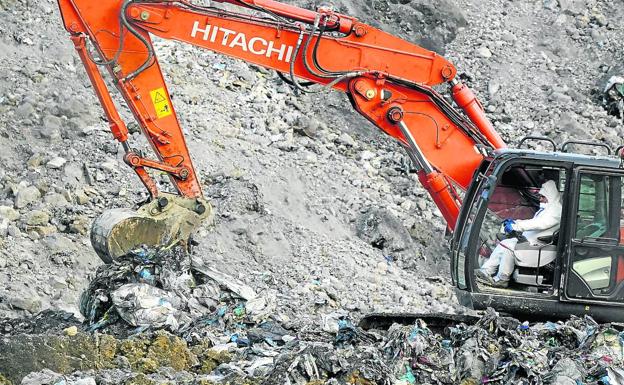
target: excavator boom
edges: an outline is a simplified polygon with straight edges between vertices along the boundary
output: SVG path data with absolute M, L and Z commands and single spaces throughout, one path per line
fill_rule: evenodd
M 148 0 L 58 0 L 64 23 L 81 58 L 108 119 L 112 133 L 125 149 L 125 160 L 135 171 L 153 198 L 150 208 L 141 211 L 140 220 L 129 220 L 127 213 L 107 217 L 106 221 L 96 220 L 96 249 L 103 258 L 114 257 L 139 244 L 145 232 L 138 230 L 157 215 L 162 234 L 148 242 L 167 242 L 187 238 L 193 227 L 210 216 L 210 205 L 203 199 L 201 185 L 195 170 L 151 40 L 152 35 L 188 43 L 278 71 L 299 92 L 308 92 L 301 84 L 301 79 L 346 93 L 355 109 L 381 130 L 396 139 L 408 152 L 418 171 L 419 179 L 440 209 L 450 228 L 454 227 L 461 203 L 456 188 L 466 189 L 486 150 L 506 146 L 484 114 L 483 109 L 470 89 L 457 80 L 455 67 L 439 55 L 347 16 L 323 7 L 316 12 L 270 0 L 222 0 L 218 2 L 231 4 L 225 9 L 199 5 L 190 1 Z M 107 70 L 156 154 L 156 159 L 148 159 L 130 146 L 126 123 L 120 118 L 100 69 Z M 177 191 L 177 196 L 163 195 L 149 174 L 149 168 L 168 173 Z M 451 87 L 451 96 L 463 114 L 432 87 L 446 83 Z M 188 217 L 188 226 L 167 226 L 170 215 L 183 222 Z M 332 124 L 339 126 L 344 124 L 338 117 Z M 239 7 L 239 12 L 231 11 L 232 5 Z

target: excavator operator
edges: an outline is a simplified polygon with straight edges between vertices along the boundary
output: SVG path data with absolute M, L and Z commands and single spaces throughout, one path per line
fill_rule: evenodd
M 505 219 L 503 226 L 505 235 L 521 234 L 533 247 L 544 243 L 539 239 L 550 236 L 559 229 L 562 208 L 558 189 L 556 183 L 552 180 L 548 180 L 539 189 L 540 207 L 532 219 L 522 220 Z M 513 252 L 519 242 L 518 236 L 512 236 L 499 243 L 490 256 L 475 273 L 478 282 L 496 288 L 507 288 L 516 265 L 537 267 L 537 258 L 525 261 L 518 260 L 519 255 Z

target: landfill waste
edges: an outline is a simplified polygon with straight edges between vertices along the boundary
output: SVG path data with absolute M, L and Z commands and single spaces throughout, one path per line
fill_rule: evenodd
M 445 328 L 432 330 L 421 318 L 408 325 L 394 323 L 387 329 L 363 329 L 352 322 L 347 313 L 339 312 L 325 315 L 323 323 L 314 327 L 307 325 L 286 325 L 272 318 L 254 324 L 246 314 L 244 300 L 240 297 L 237 302 L 221 302 L 217 309 L 186 324 L 181 323 L 173 333 L 145 330 L 112 343 L 100 332 L 93 334 L 82 331 L 75 336 L 70 336 L 57 327 L 58 338 L 40 345 L 53 347 L 79 340 L 87 348 L 105 352 L 107 365 L 102 365 L 102 358 L 93 365 L 83 358 L 77 367 L 68 368 L 66 360 L 54 367 L 56 361 L 47 356 L 43 359 L 31 352 L 33 362 L 47 362 L 49 370 L 76 381 L 81 378 L 97 378 L 99 383 L 116 383 L 99 380 L 113 376 L 134 379 L 145 378 L 148 383 L 194 383 L 231 384 L 254 383 L 272 385 L 338 384 L 391 385 L 432 384 L 534 384 L 615 385 L 624 384 L 624 323 L 599 324 L 589 317 L 573 317 L 567 321 L 531 323 L 500 315 L 490 308 L 473 323 L 451 323 Z M 12 321 L 15 329 L 0 342 L 0 355 L 20 342 L 19 324 Z M 83 341 L 90 339 L 97 346 L 107 341 L 111 349 L 93 348 Z M 22 374 L 30 379 L 49 376 L 51 372 L 47 371 L 38 375 L 28 372 Z M 128 322 L 123 316 L 116 319 L 119 324 Z M 162 328 L 172 329 L 171 325 L 164 321 Z M 0 357 L 0 375 L 5 371 Z M 184 357 L 182 364 L 176 360 L 176 356 Z M 60 319 L 49 312 L 46 317 Z M 5 322 L 0 321 L 0 330 L 4 329 Z M 182 369 L 186 380 L 180 381 Z M 133 284 L 142 289 L 144 283 Z
M 190 325 L 193 320 L 206 315 L 214 314 L 225 316 L 227 307 L 231 307 L 232 314 L 236 317 L 249 316 L 255 321 L 263 319 L 274 307 L 271 296 L 264 298 L 257 295 L 253 289 L 231 277 L 212 268 L 194 265 L 187 251 L 183 247 L 175 246 L 155 249 L 141 248 L 133 251 L 110 264 L 99 266 L 95 276 L 81 296 L 80 309 L 92 330 L 99 330 L 122 320 L 129 325 L 143 330 L 165 328 L 174 332 L 184 325 Z
M 47 357 L 29 356 L 19 358 L 48 364 L 45 368 L 64 376 L 71 375 L 71 381 L 95 375 L 87 369 L 97 370 L 97 378 L 121 376 L 106 370 L 120 370 L 125 378 L 136 378 L 140 374 L 154 383 L 181 382 L 178 372 L 183 370 L 189 377 L 187 383 L 258 383 L 270 385 L 342 384 L 381 385 L 442 384 L 569 384 L 624 385 L 624 323 L 599 324 L 589 317 L 573 317 L 567 321 L 530 323 L 502 316 L 490 308 L 480 317 L 463 318 L 466 322 L 447 321 L 447 327 L 430 326 L 421 318 L 404 318 L 405 323 L 388 324 L 387 329 L 364 329 L 356 324 L 348 311 L 341 309 L 321 314 L 317 324 L 301 324 L 290 322 L 279 313 L 274 296 L 266 291 L 258 293 L 241 281 L 210 267 L 195 264 L 183 247 L 174 246 L 160 249 L 139 248 L 113 263 L 98 268 L 96 275 L 81 297 L 81 310 L 85 318 L 85 326 L 67 315 L 48 312 L 35 317 L 38 323 L 52 325 L 56 340 L 42 342 L 38 346 L 59 346 L 70 344 L 76 349 L 99 350 L 89 346 L 91 340 L 97 346 L 107 333 L 119 338 L 106 353 L 91 364 L 82 359 L 77 367 L 68 366 L 64 360 L 56 367 L 49 351 L 41 353 Z M 0 374 L 3 374 L 3 349 L 11 349 L 20 344 L 20 329 L 32 330 L 32 323 L 13 321 L 0 322 L 0 331 L 7 330 L 0 344 Z M 49 377 L 51 372 L 34 373 L 20 373 L 30 379 Z M 166 365 L 175 365 L 174 371 L 166 370 Z M 182 363 L 175 360 L 176 356 L 185 357 Z M 14 371 L 11 379 L 22 379 Z M 89 357 L 94 354 L 90 351 L 82 355 Z
M 131 334 L 166 329 L 187 343 L 189 347 L 208 346 L 211 353 L 199 355 L 189 370 L 197 375 L 208 375 L 213 383 L 240 383 L 253 380 L 265 384 L 380 384 L 384 385 L 435 384 L 624 384 L 624 325 L 617 323 L 601 325 L 589 317 L 557 322 L 529 323 L 501 316 L 490 308 L 473 323 L 449 323 L 448 328 L 431 330 L 423 319 L 412 320 L 410 325 L 395 323 L 383 330 L 364 330 L 353 322 L 348 311 L 341 309 L 321 315 L 318 325 L 293 325 L 278 317 L 274 296 L 256 293 L 251 287 L 211 267 L 195 265 L 184 248 L 174 246 L 153 250 L 142 248 L 134 251 L 110 265 L 101 266 L 81 299 L 81 310 L 91 331 L 119 333 L 115 326 L 126 325 Z
M 603 91 L 603 105 L 609 114 L 619 117 L 624 123 L 624 76 L 611 76 L 607 82 Z
M 181 322 L 190 321 L 190 318 L 186 317 L 182 318 L 178 313 L 182 312 L 181 303 L 176 296 L 170 296 L 168 292 L 149 285 L 144 283 L 125 284 L 112 293 L 111 292 L 112 302 L 122 319 L 133 326 L 150 327 L 148 326 L 161 327 L 168 324 L 175 331 Z

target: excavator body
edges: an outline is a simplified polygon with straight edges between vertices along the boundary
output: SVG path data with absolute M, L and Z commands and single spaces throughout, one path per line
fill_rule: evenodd
M 125 151 L 124 159 L 150 193 L 150 202 L 135 211 L 121 209 L 105 212 L 94 222 L 91 238 L 97 253 L 107 263 L 143 244 L 159 246 L 188 242 L 194 230 L 213 216 L 210 204 L 206 201 L 152 43 L 152 36 L 180 41 L 277 71 L 297 92 L 317 92 L 305 88 L 303 81 L 345 93 L 355 110 L 399 144 L 410 157 L 420 181 L 442 213 L 452 232 L 452 276 L 461 302 L 478 309 L 489 305 L 507 312 L 548 315 L 591 314 L 605 320 L 620 320 L 622 312 L 614 311 L 624 303 L 624 249 L 620 243 L 621 177 L 621 159 L 617 157 L 595 157 L 567 153 L 567 144 L 550 152 L 509 150 L 488 119 L 474 93 L 457 79 L 457 69 L 442 56 L 323 6 L 314 12 L 271 0 L 216 0 L 230 5 L 224 9 L 181 0 L 58 0 L 63 21 L 101 104 L 113 134 Z M 538 268 L 532 270 L 520 265 L 514 273 L 514 281 L 508 289 L 492 289 L 476 283 L 474 271 L 496 246 L 495 232 L 504 218 L 527 218 L 535 213 L 538 201 L 532 191 L 546 179 L 555 181 L 563 199 L 563 217 L 558 237 L 535 250 Z M 152 159 L 132 147 L 126 123 L 121 118 L 108 87 L 110 83 L 118 90 L 156 155 Z M 162 192 L 149 170 L 168 174 L 175 191 Z M 445 99 L 433 86 L 447 85 L 451 96 Z

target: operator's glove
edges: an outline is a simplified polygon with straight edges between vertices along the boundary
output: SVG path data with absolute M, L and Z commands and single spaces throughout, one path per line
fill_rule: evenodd
M 505 227 L 506 227 L 508 223 L 513 222 L 514 222 L 514 220 L 510 218 L 507 218 L 502 221 L 501 226 L 499 232 L 504 233 L 506 233 Z
M 504 230 L 505 234 L 511 234 L 514 230 L 513 226 L 515 223 L 515 221 L 510 219 L 504 221 Z

